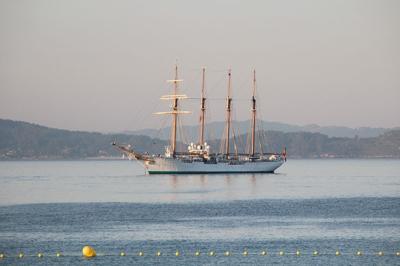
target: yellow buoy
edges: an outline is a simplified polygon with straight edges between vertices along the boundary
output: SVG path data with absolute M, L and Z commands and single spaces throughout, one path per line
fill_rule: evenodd
M 144 254 L 141 250 L 138 254 L 140 256 L 144 256 Z
M 125 252 L 120 252 L 120 256 L 126 256 Z
M 200 252 L 198 251 L 196 251 L 195 254 L 195 256 L 200 256 Z
M 179 251 L 176 251 L 175 254 L 175 256 L 179 256 L 180 255 Z
M 161 256 L 163 254 L 159 251 L 157 251 L 156 256 Z
M 296 255 L 298 256 L 302 255 L 301 254 L 299 250 L 296 250 Z
M 59 252 L 57 252 L 56 255 L 56 257 L 61 257 L 63 255 Z
M 94 248 L 93 248 L 90 246 L 84 246 L 82 250 L 82 255 L 85 257 L 89 258 L 94 257 L 96 256 L 96 252 L 95 252 Z
M 378 254 L 378 256 L 383 256 L 384 255 L 383 251 L 379 251 Z
M 18 256 L 19 258 L 23 258 L 24 256 L 24 254 L 22 252 L 18 254 Z
M 246 250 L 243 251 L 243 256 L 247 256 L 248 255 L 248 251 Z
M 0 255 L 0 259 L 6 258 L 5 257 L 5 256 L 2 252 Z
M 266 251 L 262 251 L 261 254 L 263 256 L 267 255 L 267 252 Z
M 337 250 L 335 253 L 336 256 L 340 256 L 341 255 L 340 251 Z
M 42 253 L 38 253 L 37 255 L 40 259 L 41 257 L 42 259 L 43 255 Z
M 362 254 L 362 252 L 361 251 L 357 251 L 356 254 L 357 256 L 361 256 Z
M 224 256 L 230 256 L 230 252 L 228 251 L 227 250 L 224 254 L 226 255 Z
M 284 251 L 280 251 L 279 254 L 281 256 L 285 255 L 284 254 Z
M 396 256 L 400 256 L 400 252 L 396 252 Z
M 316 250 L 314 250 L 313 253 L 314 257 L 315 256 L 319 255 L 318 251 Z
M 215 254 L 215 252 L 214 251 L 210 251 L 209 254 L 209 256 L 214 256 Z

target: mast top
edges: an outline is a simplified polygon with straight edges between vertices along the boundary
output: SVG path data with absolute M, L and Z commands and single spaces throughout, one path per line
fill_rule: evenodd
M 256 87 L 256 71 L 254 68 L 253 73 L 253 97 L 255 97 Z
M 231 84 L 231 69 L 228 69 L 228 93 L 227 98 L 230 99 L 231 99 L 231 89 L 232 91 Z

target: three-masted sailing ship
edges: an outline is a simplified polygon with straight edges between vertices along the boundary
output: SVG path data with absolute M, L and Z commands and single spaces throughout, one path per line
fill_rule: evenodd
M 136 160 L 141 163 L 150 174 L 197 174 L 220 173 L 272 173 L 286 161 L 286 149 L 281 153 L 268 153 L 256 152 L 256 74 L 254 70 L 253 75 L 253 82 L 251 102 L 251 142 L 249 152 L 239 154 L 235 148 L 235 152 L 231 152 L 231 129 L 232 125 L 231 115 L 232 107 L 231 84 L 231 70 L 228 71 L 228 93 L 226 99 L 226 119 L 225 136 L 222 143 L 223 151 L 213 153 L 209 145 L 205 140 L 205 121 L 206 107 L 205 84 L 205 68 L 202 69 L 202 80 L 200 104 L 200 125 L 199 140 L 197 144 L 190 143 L 186 152 L 177 151 L 177 129 L 178 115 L 190 114 L 190 112 L 179 109 L 179 102 L 189 97 L 184 94 L 179 94 L 178 85 L 182 80 L 178 78 L 178 67 L 175 65 L 175 76 L 173 80 L 168 80 L 168 82 L 173 84 L 173 94 L 161 96 L 161 100 L 165 100 L 172 101 L 171 111 L 161 112 L 154 113 L 160 115 L 172 115 L 172 121 L 170 145 L 165 148 L 164 155 L 152 155 L 140 153 L 134 150 L 129 146 L 118 144 L 115 142 L 111 143 L 125 155 L 129 158 Z

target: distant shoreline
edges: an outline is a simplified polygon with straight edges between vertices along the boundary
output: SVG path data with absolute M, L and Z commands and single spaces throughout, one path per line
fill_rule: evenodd
M 89 158 L 57 158 L 37 159 L 33 158 L 13 159 L 0 159 L 0 162 L 46 162 L 69 161 L 88 161 L 86 162 L 93 161 L 128 161 L 135 162 L 135 160 L 130 160 L 119 157 L 108 157 L 104 158 L 100 157 L 96 158 L 91 157 Z M 302 158 L 298 157 L 294 157 L 292 158 L 288 157 L 288 161 L 305 160 L 327 160 L 325 161 L 334 160 L 400 160 L 400 157 L 333 157 L 335 158 L 329 157 L 322 157 L 316 158 L 306 157 Z
M 137 152 L 153 154 L 159 154 L 169 145 L 169 141 L 145 135 L 117 134 L 105 134 L 92 132 L 72 131 L 50 128 L 24 122 L 0 119 L 0 161 L 24 161 L 29 160 L 33 161 L 42 160 L 46 161 L 61 160 L 121 160 L 121 154 L 110 144 L 115 141 L 124 144 L 128 144 Z M 286 148 L 289 159 L 333 159 L 337 158 L 350 159 L 380 159 L 400 158 L 400 129 L 385 132 L 376 137 L 361 138 L 357 136 L 352 138 L 342 137 L 333 137 L 317 132 L 293 132 L 271 131 L 260 131 L 256 132 L 261 140 L 261 144 L 256 148 L 263 153 L 270 152 L 280 153 Z M 236 136 L 236 140 L 239 145 L 238 153 L 246 153 L 246 134 Z M 218 152 L 218 147 L 220 147 L 221 139 L 211 139 L 206 142 L 212 147 L 211 152 Z M 178 142 L 178 150 L 185 150 L 187 145 Z M 232 138 L 232 143 L 236 142 Z

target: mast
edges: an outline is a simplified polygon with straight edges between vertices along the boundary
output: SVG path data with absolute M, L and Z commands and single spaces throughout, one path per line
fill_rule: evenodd
M 201 109 L 200 120 L 200 145 L 204 145 L 204 137 L 205 119 L 205 109 L 206 111 L 205 104 L 206 99 L 205 96 L 205 69 L 203 66 L 202 71 L 202 79 L 201 98 Z
M 172 107 L 172 111 L 160 112 L 153 113 L 159 115 L 172 115 L 171 137 L 170 138 L 170 147 L 166 151 L 167 156 L 176 157 L 176 150 L 177 128 L 178 114 L 189 114 L 192 112 L 179 110 L 178 105 L 178 101 L 181 99 L 187 99 L 188 97 L 184 94 L 178 94 L 178 83 L 184 81 L 179 79 L 178 78 L 178 67 L 179 66 L 175 65 L 175 79 L 171 80 L 167 80 L 168 83 L 173 83 L 173 94 L 168 95 L 164 95 L 159 99 L 164 100 L 173 100 Z
M 175 157 L 176 151 L 176 142 L 177 128 L 178 108 L 178 97 L 175 97 L 173 101 L 173 113 L 172 130 L 171 139 L 172 157 Z M 175 78 L 173 82 L 174 84 L 174 95 L 177 95 L 178 85 L 178 67 L 179 66 L 175 65 Z
M 231 104 L 232 100 L 231 95 L 231 69 L 229 69 L 228 72 L 228 94 L 226 100 L 226 132 L 225 153 L 227 158 L 229 157 L 229 153 L 230 137 L 231 117 Z
M 254 157 L 255 153 L 255 136 L 256 118 L 256 100 L 255 96 L 256 86 L 256 72 L 254 69 L 253 74 L 253 84 L 252 103 L 252 110 L 251 108 L 252 114 L 252 120 L 251 127 L 252 125 L 251 132 L 251 150 L 250 157 Z

